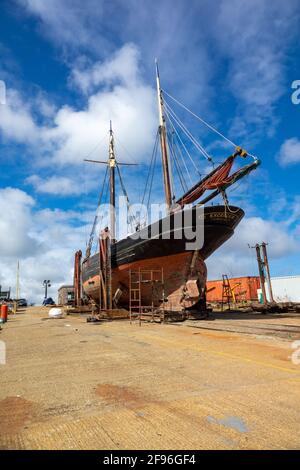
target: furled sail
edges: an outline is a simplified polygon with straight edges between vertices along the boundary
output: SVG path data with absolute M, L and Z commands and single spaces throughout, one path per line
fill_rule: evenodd
M 247 153 L 239 147 L 237 147 L 235 153 L 227 158 L 226 160 L 195 185 L 180 198 L 175 202 L 182 207 L 187 204 L 190 204 L 200 198 L 206 190 L 216 190 L 215 195 L 225 189 L 243 176 L 247 174 L 258 166 L 260 162 L 256 160 L 251 164 L 241 168 L 231 175 L 229 175 L 236 157 L 239 156 L 246 157 Z

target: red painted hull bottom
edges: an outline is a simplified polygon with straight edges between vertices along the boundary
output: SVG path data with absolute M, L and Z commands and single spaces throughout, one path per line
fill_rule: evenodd
M 165 310 L 177 311 L 181 311 L 187 308 L 191 309 L 199 303 L 204 296 L 207 275 L 207 271 L 205 263 L 198 253 L 187 251 L 185 252 L 168 256 L 145 259 L 121 265 L 112 270 L 112 288 L 113 296 L 118 288 L 121 288 L 122 294 L 118 302 L 118 307 L 129 308 L 129 270 L 160 270 L 163 268 L 164 283 L 163 284 L 165 301 L 164 306 Z M 154 290 L 150 284 L 142 285 L 142 305 L 151 305 L 153 301 L 155 307 L 162 308 L 162 289 L 157 285 Z M 86 294 L 97 302 L 99 302 L 100 283 L 100 278 L 98 274 L 83 282 L 83 287 Z M 158 273 L 155 278 L 159 278 Z

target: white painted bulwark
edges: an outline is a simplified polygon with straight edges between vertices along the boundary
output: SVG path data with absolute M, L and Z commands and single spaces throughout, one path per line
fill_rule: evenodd
M 273 277 L 271 279 L 274 300 L 277 302 L 300 302 L 300 275 L 295 276 Z M 266 284 L 266 291 L 268 296 L 268 288 Z

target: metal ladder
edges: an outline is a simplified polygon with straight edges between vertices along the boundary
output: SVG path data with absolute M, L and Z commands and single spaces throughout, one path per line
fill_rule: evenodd
M 132 320 L 133 316 L 138 316 L 140 326 L 142 319 L 142 315 L 152 316 L 152 321 L 154 321 L 154 312 L 155 308 L 154 301 L 154 291 L 158 284 L 161 287 L 163 300 L 164 302 L 164 283 L 163 268 L 159 269 L 143 269 L 139 268 L 138 270 L 129 270 L 129 303 L 130 323 Z M 142 305 L 142 286 L 146 285 L 151 286 L 151 305 Z M 163 304 L 161 321 L 165 320 L 164 312 L 164 304 Z
M 229 279 L 227 274 L 223 274 L 222 277 L 223 281 L 222 288 L 222 310 L 223 312 L 225 302 L 228 306 L 228 310 L 232 309 L 231 308 L 231 301 L 232 299 L 235 304 L 235 296 L 233 291 L 230 285 Z

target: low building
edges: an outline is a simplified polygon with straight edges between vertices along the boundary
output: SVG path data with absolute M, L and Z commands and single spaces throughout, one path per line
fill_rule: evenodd
M 72 285 L 62 285 L 58 290 L 58 304 L 61 305 L 73 305 L 74 303 L 74 286 Z
M 11 296 L 11 291 L 9 287 L 9 290 L 5 291 L 2 290 L 2 286 L 0 284 L 0 301 L 5 301 L 10 300 Z
M 300 303 L 300 275 L 296 276 L 289 276 L 275 277 L 271 277 L 271 282 L 274 300 L 277 302 L 291 302 Z M 269 297 L 268 288 L 266 285 L 267 298 Z

